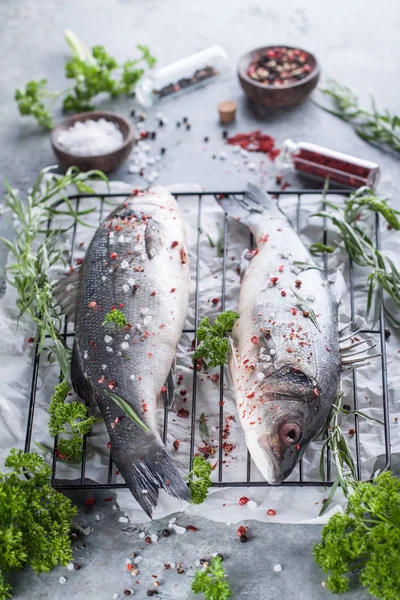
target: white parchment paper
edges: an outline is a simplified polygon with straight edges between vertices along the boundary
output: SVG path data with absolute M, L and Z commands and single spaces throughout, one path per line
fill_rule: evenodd
M 188 514 L 198 514 L 216 520 L 234 523 L 249 518 L 265 521 L 301 523 L 325 522 L 333 512 L 345 505 L 340 490 L 323 518 L 318 517 L 322 501 L 328 491 L 320 487 L 280 487 L 212 488 L 207 500 L 200 506 L 188 505 L 161 492 L 159 504 L 154 514 L 156 518 L 184 508 Z M 10 285 L 0 303 L 0 460 L 3 461 L 11 447 L 24 447 L 32 373 L 32 356 L 28 342 L 35 332 L 33 324 L 25 317 L 17 322 L 16 291 Z M 198 312 L 199 319 L 207 315 L 214 316 L 221 307 L 223 260 L 215 247 L 224 225 L 224 214 L 212 197 L 201 199 L 201 218 L 199 223 L 199 200 L 185 195 L 179 201 L 186 225 L 192 282 L 190 305 L 186 328 L 194 329 L 196 269 L 199 276 Z M 193 334 L 182 334 L 177 357 L 177 374 L 184 377 L 177 389 L 173 410 L 169 416 L 167 447 L 184 472 L 188 470 L 193 377 L 191 345 Z M 225 441 L 233 445 L 233 450 L 223 454 L 222 471 L 223 481 L 246 481 L 247 452 L 241 427 L 236 417 L 236 407 L 228 372 L 224 369 L 224 426 L 229 419 L 229 435 Z M 197 373 L 195 452 L 199 450 L 198 418 L 204 411 L 211 436 L 211 445 L 218 446 L 219 420 L 219 383 L 213 375 L 219 375 L 219 369 Z M 48 433 L 48 404 L 59 375 L 58 366 L 49 364 L 43 355 L 40 366 L 31 447 L 35 451 L 34 441 L 51 446 L 53 442 Z M 243 225 L 228 221 L 225 309 L 236 309 L 240 283 L 237 270 L 242 252 L 248 245 L 249 233 Z M 375 358 L 368 367 L 357 370 L 358 409 L 378 419 L 382 419 L 382 392 L 381 359 Z M 400 428 L 395 419 L 400 414 L 400 398 L 396 392 L 399 384 L 400 342 L 394 329 L 387 345 L 389 384 L 389 400 L 392 452 L 400 452 Z M 86 477 L 104 484 L 107 480 L 109 451 L 107 444 L 108 440 L 103 423 L 97 423 L 87 441 Z M 384 431 L 381 425 L 361 418 L 359 426 L 359 435 L 362 477 L 366 478 L 371 474 L 376 457 L 384 452 Z M 321 219 L 309 217 L 322 207 L 320 195 L 302 196 L 299 219 L 300 229 L 306 243 L 321 240 Z M 350 322 L 349 276 L 345 253 L 337 251 L 329 259 L 329 274 L 335 274 L 339 270 L 343 273 L 346 288 L 340 309 L 341 323 Z M 364 320 L 366 297 L 366 273 L 361 269 L 355 270 L 355 306 L 358 325 L 371 328 Z M 305 481 L 318 480 L 318 468 L 322 441 L 314 441 L 303 459 L 303 477 Z M 142 522 L 148 520 L 128 490 L 118 490 L 118 503 L 133 521 Z M 77 225 L 73 260 L 82 258 L 95 229 Z M 382 227 L 383 247 L 389 251 L 394 261 L 399 250 L 400 234 Z M 287 191 L 280 201 L 281 208 L 295 226 L 297 197 Z M 80 477 L 80 466 L 57 463 L 57 478 L 76 479 Z M 81 207 L 93 207 L 97 210 L 84 219 L 95 228 L 99 221 L 99 199 L 82 200 Z M 345 401 L 353 407 L 352 374 L 348 372 L 344 377 Z M 353 417 L 343 417 L 342 426 L 354 450 L 356 437 L 347 432 L 355 426 Z M 110 190 L 114 192 L 129 193 L 132 188 L 125 183 L 113 182 Z M 199 185 L 186 186 L 169 186 L 174 191 L 200 191 Z M 218 481 L 218 450 L 210 460 L 215 467 L 212 477 Z M 71 235 L 65 234 L 59 238 L 68 253 L 71 243 Z M 253 463 L 251 470 L 251 481 L 263 481 Z M 197 262 L 196 250 L 198 225 L 200 225 L 200 254 Z M 238 505 L 238 499 L 244 495 L 251 500 L 246 506 Z M 176 413 L 182 408 L 188 410 L 189 418 L 180 418 Z M 375 351 L 380 351 L 380 335 L 372 335 L 377 346 Z M 114 466 L 113 481 L 122 482 Z M 178 451 L 173 449 L 174 440 L 181 440 Z M 299 472 L 297 467 L 289 479 L 296 480 Z M 276 515 L 272 517 L 267 514 L 267 509 L 275 509 Z M 105 204 L 104 217 L 112 207 Z M 106 191 L 100 183 L 97 192 Z M 164 414 L 160 410 L 160 426 Z

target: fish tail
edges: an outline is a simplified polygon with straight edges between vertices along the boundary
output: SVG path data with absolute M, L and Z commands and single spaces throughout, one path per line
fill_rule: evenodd
M 243 196 L 231 196 L 219 199 L 218 202 L 229 216 L 249 226 L 255 225 L 260 220 L 260 216 L 266 215 L 269 217 L 278 217 L 282 218 L 282 214 L 273 199 L 265 192 L 253 184 L 248 183 L 247 189 Z
M 158 439 L 154 434 L 148 433 L 145 445 L 133 445 L 124 448 L 120 455 L 116 454 L 115 450 L 111 444 L 112 456 L 120 472 L 133 495 L 146 514 L 151 518 L 153 509 L 157 506 L 159 490 L 163 489 L 173 497 L 190 501 L 190 492 L 188 486 L 169 455 Z

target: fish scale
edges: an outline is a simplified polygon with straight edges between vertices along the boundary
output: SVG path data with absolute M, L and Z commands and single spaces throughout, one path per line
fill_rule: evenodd
M 254 186 L 249 185 L 249 190 L 243 200 L 224 199 L 222 204 L 227 213 L 248 226 L 257 242 L 257 250 L 244 253 L 243 269 L 238 311 L 240 316 L 233 329 L 233 350 L 230 360 L 230 368 L 235 388 L 237 405 L 248 448 L 256 465 L 269 483 L 277 484 L 289 475 L 311 441 L 318 435 L 325 423 L 337 391 L 341 367 L 339 348 L 338 321 L 338 303 L 324 274 L 318 269 L 301 270 L 293 263 L 297 261 L 316 266 L 307 249 L 286 218 L 269 197 Z
M 102 413 L 110 438 L 112 457 L 134 496 L 149 516 L 157 503 L 159 489 L 163 488 L 173 496 L 189 499 L 188 487 L 164 448 L 156 423 L 157 406 L 172 365 L 187 313 L 189 293 L 189 269 L 185 243 L 185 232 L 178 205 L 167 191 L 158 186 L 136 194 L 110 214 L 97 230 L 88 250 L 80 271 L 80 286 L 76 304 L 75 339 L 70 376 L 75 390 L 84 400 L 97 403 Z M 143 427 L 127 415 L 110 396 L 109 391 L 125 401 L 143 423 Z M 128 324 L 123 327 L 105 321 L 106 314 L 115 309 L 122 311 Z

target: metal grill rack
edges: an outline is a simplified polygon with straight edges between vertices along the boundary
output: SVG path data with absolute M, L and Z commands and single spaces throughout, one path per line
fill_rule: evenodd
M 382 411 L 384 427 L 384 452 L 386 456 L 386 468 L 390 467 L 390 458 L 389 419 L 384 315 L 381 309 L 377 327 L 373 329 L 365 329 L 359 332 L 373 336 L 380 354 L 380 372 L 382 396 Z M 216 199 L 222 196 L 242 196 L 243 192 L 219 192 L 188 193 L 182 192 L 173 194 L 176 199 L 190 196 L 196 205 L 197 213 L 197 230 L 195 275 L 196 285 L 194 303 L 194 329 L 185 329 L 183 333 L 190 333 L 195 337 L 200 318 L 199 284 L 201 280 L 200 255 L 200 241 L 202 222 L 202 204 L 206 198 Z M 80 469 L 80 476 L 78 480 L 65 481 L 57 479 L 57 460 L 56 456 L 57 438 L 55 438 L 52 466 L 52 485 L 58 489 L 106 489 L 127 488 L 126 484 L 113 482 L 113 461 L 110 455 L 107 481 L 95 483 L 86 479 L 86 437 L 83 441 L 83 457 Z M 223 473 L 223 445 L 224 407 L 222 402 L 224 386 L 224 370 L 221 366 L 219 382 L 219 436 L 218 451 L 215 457 L 218 461 L 218 479 L 212 485 L 224 487 L 255 486 L 260 487 L 270 485 L 264 481 L 257 481 L 252 478 L 252 459 L 247 451 L 247 460 L 246 479 L 239 481 L 225 481 Z M 39 368 L 40 356 L 34 355 L 33 367 L 25 444 L 25 452 L 29 451 L 31 446 Z M 322 481 L 317 479 L 309 480 L 304 477 L 302 462 L 299 463 L 297 479 L 283 482 L 281 486 L 332 486 L 332 476 L 331 459 L 328 452 L 326 463 L 327 481 Z M 271 191 L 270 194 L 277 199 L 278 204 L 286 196 L 297 198 L 296 218 L 293 226 L 299 233 L 302 196 L 307 195 L 321 197 L 321 190 L 290 190 L 286 191 Z M 191 405 L 190 457 L 189 466 L 191 468 L 195 450 L 195 438 L 196 416 L 201 407 L 197 406 L 198 375 L 197 370 L 193 368 L 193 389 Z M 223 232 L 221 310 L 225 309 L 226 291 L 228 220 L 225 214 Z M 358 425 L 358 416 L 354 415 L 355 443 L 355 459 L 357 479 L 362 479 L 360 442 L 361 434 Z M 114 193 L 102 195 L 96 195 L 100 200 L 99 222 L 103 220 L 104 206 L 108 199 L 124 202 L 128 194 Z M 353 323 L 356 313 L 356 304 L 354 292 L 354 266 L 349 262 L 349 282 L 351 317 Z M 69 196 L 69 200 L 77 212 L 92 195 L 81 194 Z M 357 385 L 357 372 L 353 370 L 352 379 L 354 410 L 359 407 L 359 393 Z M 380 248 L 379 217 L 377 213 L 375 217 L 374 233 L 376 246 Z M 72 232 L 70 255 L 71 265 L 73 261 L 77 227 L 75 222 Z M 168 429 L 169 410 L 165 409 L 162 435 L 165 443 Z M 329 190 L 329 194 L 344 197 L 348 196 L 350 192 L 346 190 Z M 322 233 L 319 241 L 327 243 L 327 232 L 326 223 L 322 222 Z M 68 331 L 65 322 L 64 339 L 71 337 L 75 334 Z M 325 271 L 328 265 L 328 255 L 324 254 Z M 52 227 L 51 219 L 48 224 L 48 228 Z M 254 242 L 250 237 L 250 246 Z

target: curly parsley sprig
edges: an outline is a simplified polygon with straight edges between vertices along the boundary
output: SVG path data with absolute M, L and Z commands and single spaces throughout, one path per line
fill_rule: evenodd
M 206 600 L 226 600 L 232 596 L 232 591 L 230 586 L 226 579 L 226 575 L 222 563 L 221 557 L 218 556 L 211 558 L 206 568 L 196 570 L 194 579 L 192 583 L 192 591 L 196 594 L 203 594 L 205 599 Z
M 77 510 L 68 498 L 53 489 L 50 484 L 51 468 L 35 453 L 25 454 L 20 450 L 12 449 L 4 464 L 12 471 L 0 474 L 0 600 L 11 597 L 11 586 L 7 580 L 7 574 L 12 570 L 18 570 L 28 563 L 38 573 L 47 572 L 59 564 L 65 566 L 73 559 L 69 535 L 72 517 L 77 514 Z
M 82 448 L 83 436 L 89 432 L 92 426 L 97 420 L 95 417 L 88 417 L 87 412 L 87 408 L 82 402 L 65 402 L 71 386 L 65 380 L 56 386 L 50 402 L 49 409 L 50 418 L 49 423 L 49 432 L 53 437 L 58 436 L 57 444 L 59 457 L 74 463 L 80 462 L 82 458 Z
M 112 98 L 125 94 L 131 93 L 144 73 L 143 65 L 151 68 L 155 63 L 155 59 L 151 54 L 147 46 L 137 45 L 140 55 L 138 59 L 128 60 L 120 64 L 100 45 L 94 46 L 90 52 L 75 33 L 66 30 L 65 35 L 67 42 L 72 50 L 74 56 L 65 64 L 65 72 L 66 78 L 73 81 L 73 85 L 62 91 L 51 92 L 46 89 L 47 79 L 29 81 L 23 90 L 16 90 L 15 97 L 21 115 L 35 117 L 39 125 L 49 129 L 55 127 L 50 111 L 53 105 L 59 97 L 64 96 L 63 103 L 63 109 L 64 113 L 89 111 L 95 109 L 94 99 L 101 93 L 108 93 Z
M 193 504 L 201 504 L 207 497 L 208 491 L 212 484 L 210 476 L 213 467 L 201 456 L 195 456 L 193 460 L 193 466 L 187 478 L 189 482 L 189 487 Z
M 229 343 L 224 334 L 231 330 L 235 322 L 240 316 L 234 311 L 226 311 L 219 314 L 212 326 L 207 316 L 201 322 L 197 332 L 197 339 L 202 342 L 196 349 L 194 355 L 195 360 L 203 358 L 207 361 L 210 367 L 217 367 L 225 364 L 229 350 Z
M 376 477 L 373 482 L 359 482 L 355 484 L 354 490 L 349 499 L 347 508 L 344 514 L 336 513 L 323 528 L 321 543 L 314 546 L 314 557 L 317 563 L 328 575 L 327 588 L 334 593 L 343 593 L 348 591 L 350 577 L 357 577 L 362 585 L 368 589 L 369 593 L 382 600 L 395 600 L 399 599 L 400 581 L 400 480 L 387 471 Z

